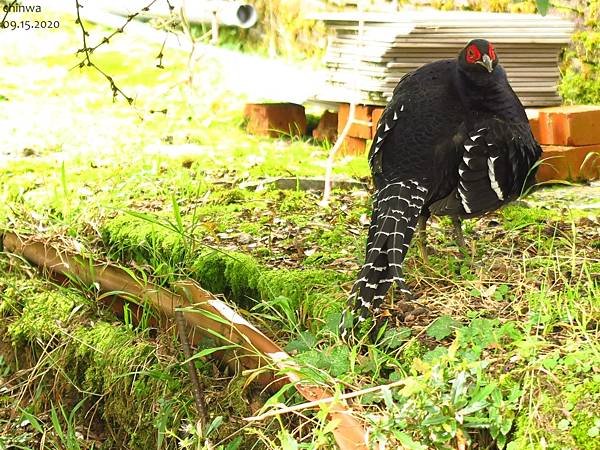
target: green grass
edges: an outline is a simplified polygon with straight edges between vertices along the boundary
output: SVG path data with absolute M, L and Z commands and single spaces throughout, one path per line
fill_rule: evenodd
M 596 186 L 547 187 L 489 217 L 465 222 L 465 236 L 471 247 L 463 254 L 456 248 L 448 219 L 434 219 L 429 228 L 430 266 L 425 268 L 413 245 L 406 261 L 406 278 L 416 298 L 411 303 L 395 292 L 388 300 L 389 324 L 377 345 L 365 341 L 349 347 L 336 335 L 341 310 L 363 256 L 370 202 L 365 193 L 335 191 L 329 208 L 318 207 L 319 194 L 292 190 L 245 190 L 240 183 L 268 176 L 322 176 L 327 150 L 300 139 L 275 140 L 246 135 L 241 127 L 244 95 L 222 84 L 218 62 L 205 56 L 207 69 L 196 72 L 193 86 L 186 83 L 186 55 L 169 51 L 166 70 L 152 68 L 158 49 L 121 40 L 96 59 L 136 101 L 133 107 L 112 99 L 107 83 L 93 71 L 67 70 L 78 43 L 72 23 L 61 36 L 49 35 L 44 46 L 33 40 L 0 54 L 3 131 L 2 146 L 22 157 L 0 163 L 0 230 L 13 229 L 140 273 L 167 288 L 181 278 L 193 278 L 231 303 L 290 352 L 304 377 L 341 393 L 398 382 L 398 387 L 361 395 L 352 404 L 354 413 L 369 426 L 372 443 L 397 449 L 454 448 L 464 439 L 481 448 L 538 449 L 591 449 L 599 428 L 598 390 L 600 293 L 600 253 Z M 25 447 L 46 434 L 56 448 L 110 448 L 110 442 L 126 442 L 129 448 L 202 448 L 190 389 L 173 334 L 133 324 L 129 313 L 121 322 L 98 307 L 94 290 L 78 292 L 48 284 L 21 261 L 0 256 L 0 379 L 22 390 L 0 391 L 0 427 L 10 431 L 0 437 L 0 445 Z M 224 448 L 331 448 L 333 442 L 324 407 L 243 427 L 243 418 L 281 402 L 292 404 L 304 401 L 289 386 L 266 401 L 246 386 L 255 374 L 230 372 L 202 357 L 196 361 L 209 391 L 215 441 Z M 336 173 L 361 178 L 369 173 L 364 158 L 344 158 L 336 167 Z M 22 405 L 17 416 L 6 413 L 18 396 Z M 211 352 L 216 343 L 208 341 L 195 350 Z M 102 447 L 94 438 L 95 430 L 108 444 Z M 25 419 L 29 423 L 23 431 L 17 426 Z

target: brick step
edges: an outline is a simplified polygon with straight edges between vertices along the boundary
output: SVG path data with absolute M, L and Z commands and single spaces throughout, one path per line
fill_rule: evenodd
M 366 139 L 372 139 L 372 127 L 362 124 L 353 124 L 350 129 L 348 135 L 355 138 Z M 367 122 L 371 122 L 372 118 L 372 114 L 375 107 L 368 105 L 356 105 L 355 112 L 355 120 Z M 341 104 L 338 111 L 338 135 L 341 133 L 345 126 L 349 115 L 349 104 Z
M 535 139 L 539 144 L 540 140 L 539 118 L 537 117 L 533 118 L 530 118 L 529 121 L 532 133 Z
M 547 145 L 578 146 L 600 144 L 600 106 L 592 105 L 575 105 L 538 109 L 538 117 L 530 119 L 530 124 L 534 135 L 540 144 Z M 377 123 L 383 111 L 382 107 L 367 105 L 356 105 L 356 119 L 372 122 L 372 127 L 356 124 L 351 127 L 349 136 L 365 139 L 373 139 Z M 348 118 L 349 104 L 341 104 L 339 110 L 338 133 L 341 132 Z
M 246 128 L 249 133 L 253 134 L 273 137 L 288 136 L 302 136 L 306 133 L 307 123 L 304 106 L 291 103 L 262 103 L 254 104 L 246 104 L 244 111 L 244 117 L 248 120 Z
M 600 106 L 564 106 L 553 108 L 546 108 L 539 111 L 539 117 L 530 119 L 530 124 L 535 138 L 542 144 L 544 161 L 538 170 L 537 181 L 564 180 L 575 181 L 600 179 Z M 300 136 L 306 133 L 306 118 L 303 106 L 290 103 L 272 103 L 268 104 L 247 104 L 244 113 L 248 121 L 247 130 L 252 133 L 277 137 L 283 135 Z M 384 108 L 366 105 L 356 105 L 356 119 L 372 123 L 372 125 L 360 124 L 353 125 L 341 148 L 340 155 L 365 156 L 368 141 L 374 136 L 378 121 Z M 336 134 L 341 132 L 347 120 L 349 112 L 349 104 L 342 104 L 337 114 L 326 110 L 313 134 L 316 139 L 335 141 Z M 560 145 L 547 143 L 557 141 Z
M 362 138 L 351 136 L 346 136 L 340 148 L 339 155 L 342 156 L 349 156 L 366 157 L 367 145 L 367 140 Z
M 312 132 L 313 138 L 319 141 L 327 141 L 333 144 L 337 137 L 338 131 L 338 113 L 326 110 L 322 115 L 316 128 Z
M 537 182 L 545 182 L 553 180 L 580 181 L 587 181 L 600 179 L 600 144 L 595 145 L 581 146 L 560 146 L 542 145 L 543 152 L 541 158 L 543 161 L 539 167 L 536 177 Z
M 600 144 L 600 106 L 588 105 L 574 105 L 572 106 L 564 106 L 540 109 L 538 119 L 539 132 L 537 138 L 539 143 L 545 145 L 576 146 L 582 146 Z
M 355 119 L 367 122 L 372 122 L 370 127 L 364 124 L 354 124 L 350 129 L 348 135 L 349 136 L 362 139 L 372 139 L 376 131 L 377 124 L 383 112 L 384 108 L 375 106 L 365 105 L 356 105 Z M 341 104 L 338 111 L 339 116 L 338 125 L 338 135 L 343 130 L 349 115 L 349 104 Z

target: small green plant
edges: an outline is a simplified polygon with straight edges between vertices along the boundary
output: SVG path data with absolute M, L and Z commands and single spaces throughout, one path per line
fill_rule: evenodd
M 442 340 L 447 337 L 451 335 L 458 326 L 458 322 L 449 316 L 441 316 L 434 321 L 427 329 L 427 335 L 432 337 L 438 340 Z
M 316 383 L 341 383 L 345 386 L 369 380 L 368 384 L 377 386 L 400 382 L 401 388 L 390 390 L 383 387 L 381 391 L 360 396 L 360 403 L 365 419 L 371 423 L 371 445 L 389 448 L 400 446 L 417 449 L 445 448 L 457 439 L 467 442 L 483 442 L 487 434 L 499 448 L 504 448 L 513 429 L 522 393 L 519 382 L 510 378 L 497 381 L 494 373 L 489 370 L 489 360 L 483 355 L 501 347 L 510 352 L 517 348 L 513 344 L 523 337 L 513 323 L 501 324 L 498 320 L 475 318 L 465 326 L 448 316 L 442 316 L 430 325 L 426 334 L 441 342 L 455 335 L 449 346 L 439 345 L 433 349 L 414 351 L 415 338 L 410 338 L 410 330 L 384 330 L 378 344 L 351 346 L 339 345 L 336 337 L 324 331 L 316 335 L 303 332 L 287 346 L 287 350 L 298 354 L 295 358 L 304 377 Z
M 11 372 L 11 368 L 10 366 L 5 359 L 4 355 L 0 355 L 0 379 L 7 377 Z
M 78 437 L 75 423 L 75 419 L 77 412 L 85 403 L 85 399 L 78 402 L 67 414 L 67 412 L 61 403 L 56 407 L 55 405 L 51 405 L 50 416 L 53 427 L 53 430 L 58 440 L 58 448 L 64 448 L 68 450 L 81 450 L 80 440 Z
M 64 222 L 68 222 L 70 218 L 71 207 L 70 192 L 67 181 L 67 177 L 65 165 L 64 161 L 61 165 L 60 174 L 61 185 L 62 191 L 62 200 L 63 208 L 62 212 Z

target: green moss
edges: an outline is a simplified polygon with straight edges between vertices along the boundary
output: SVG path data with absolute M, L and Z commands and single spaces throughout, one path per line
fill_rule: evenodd
M 186 258 L 188 251 L 188 245 L 183 236 L 179 233 L 167 228 L 168 224 L 167 219 L 155 218 L 143 219 L 124 214 L 106 222 L 101 229 L 102 237 L 109 250 L 112 257 L 124 260 L 133 260 L 139 263 L 148 263 L 157 268 L 164 266 L 165 275 L 169 275 L 173 268 L 179 266 Z
M 409 373 L 412 366 L 414 360 L 418 358 L 422 358 L 430 350 L 418 340 L 414 339 L 404 348 L 402 352 L 401 365 L 405 372 Z
M 255 259 L 249 256 L 237 253 L 229 254 L 218 252 L 212 252 L 197 259 L 191 275 L 210 291 L 217 293 L 223 293 L 230 299 L 241 306 L 248 307 L 261 300 L 271 300 L 279 296 L 288 297 L 295 309 L 301 309 L 317 317 L 324 317 L 326 312 L 340 307 L 343 294 L 340 284 L 349 281 L 351 277 L 329 270 L 272 270 L 261 267 Z
M 259 300 L 260 296 L 258 292 L 258 285 L 261 274 L 261 268 L 254 258 L 241 254 L 230 255 L 226 262 L 225 277 L 229 284 L 233 298 L 244 302 L 241 304 L 248 304 L 248 299 Z
M 0 358 L 12 358 L 12 352 L 28 354 L 19 364 L 25 369 L 31 364 L 36 366 L 35 388 L 38 393 L 29 408 L 34 415 L 47 411 L 60 397 L 62 406 L 67 410 L 81 400 L 85 401 L 75 425 L 84 430 L 93 419 L 95 426 L 101 421 L 106 434 L 105 448 L 126 448 L 138 450 L 156 448 L 157 438 L 162 431 L 163 449 L 177 449 L 178 438 L 163 433 L 170 430 L 176 433 L 183 421 L 194 421 L 197 413 L 189 406 L 192 395 L 187 373 L 167 350 L 173 347 L 169 342 L 154 342 L 143 339 L 128 327 L 114 321 L 108 322 L 95 314 L 93 320 L 89 315 L 88 300 L 69 290 L 22 277 L 7 276 L 0 268 L 0 304 L 19 305 L 20 309 L 10 307 L 3 312 L 6 316 L 0 329 L 0 342 L 15 340 L 14 346 L 0 346 Z M 160 358 L 157 351 L 160 345 Z
M 579 450 L 597 450 L 598 446 L 597 440 L 598 438 L 598 430 L 600 427 L 600 419 L 598 416 L 594 416 L 588 413 L 575 414 L 573 418 L 576 425 L 571 429 L 571 434 Z
M 155 346 L 136 338 L 132 331 L 122 326 L 105 322 L 99 322 L 90 327 L 80 327 L 73 333 L 75 338 L 67 353 L 68 371 L 73 378 L 80 381 L 81 385 L 86 391 L 104 395 L 101 411 L 103 419 L 123 441 L 127 448 L 147 448 L 154 445 L 156 441 L 153 411 L 160 406 L 159 400 L 165 398 L 173 398 L 183 387 L 158 361 L 155 352 Z M 173 416 L 171 420 L 179 421 Z
M 317 247 L 322 248 L 331 249 L 334 253 L 343 254 L 343 251 L 357 247 L 357 246 L 362 248 L 362 245 L 357 245 L 359 240 L 363 240 L 349 233 L 348 234 L 347 224 L 343 223 L 336 225 L 332 230 L 320 230 L 318 238 L 316 240 Z
M 25 304 L 25 300 L 35 294 L 35 291 L 28 285 L 21 282 L 13 276 L 5 275 L 0 280 L 0 317 L 4 316 L 5 317 L 21 313 Z M 0 266 L 0 274 L 4 271 Z
M 236 200 L 236 194 L 231 197 L 224 195 L 225 199 L 230 203 L 224 204 L 216 204 L 208 205 L 197 208 L 195 212 L 196 216 L 200 218 L 204 229 L 208 231 L 217 232 L 227 232 L 236 227 L 240 222 L 240 218 L 246 211 L 250 211 L 243 202 Z
M 597 450 L 598 446 L 598 430 L 600 427 L 600 413 L 597 408 L 597 401 L 600 395 L 600 382 L 592 382 L 584 384 L 585 389 L 584 394 L 576 406 L 573 416 L 573 425 L 570 430 L 570 434 L 578 449 L 583 450 Z M 594 407 L 596 407 L 596 411 L 594 412 Z
M 14 341 L 34 341 L 38 339 L 42 341 L 49 341 L 55 334 L 59 334 L 73 316 L 71 314 L 76 304 L 74 296 L 66 290 L 58 290 L 56 291 L 38 292 L 26 299 L 23 299 L 23 309 L 19 319 L 9 325 L 8 331 Z
M 266 247 L 258 247 L 253 250 L 252 254 L 258 258 L 266 258 L 273 255 L 273 251 Z
M 308 270 L 273 270 L 265 272 L 259 280 L 258 287 L 264 299 L 272 299 L 278 296 L 283 296 L 289 298 L 294 309 L 306 311 L 313 317 L 324 317 L 333 310 L 339 311 L 343 304 L 342 298 L 344 294 L 340 284 L 351 281 L 351 276 L 341 274 L 332 270 L 306 269 Z
M 304 211 L 306 214 L 306 207 L 308 202 L 308 194 L 304 191 L 297 190 L 299 191 L 278 191 L 283 197 L 279 205 L 279 211 L 283 213 L 287 213 L 299 211 Z
M 142 341 L 136 342 L 134 333 L 125 327 L 119 326 L 104 322 L 100 322 L 91 327 L 80 327 L 74 334 L 78 345 L 74 348 L 75 352 L 73 356 L 77 359 L 85 359 L 87 367 L 83 382 L 86 389 L 99 392 L 111 387 L 123 374 L 128 372 L 133 365 L 145 366 L 149 356 L 152 352 L 152 346 Z
M 343 291 L 340 284 L 350 281 L 351 277 L 334 271 L 313 269 L 292 271 L 286 270 L 272 270 L 262 266 L 254 257 L 239 253 L 229 253 L 213 250 L 204 250 L 195 254 L 189 250 L 181 235 L 154 224 L 124 215 L 108 221 L 102 228 L 105 242 L 110 246 L 112 255 L 124 260 L 133 259 L 140 264 L 149 264 L 156 269 L 160 263 L 164 265 L 164 272 L 176 273 L 180 269 L 196 280 L 204 287 L 212 292 L 224 294 L 227 298 L 245 308 L 253 306 L 256 301 L 273 299 L 278 296 L 288 297 L 297 309 L 302 309 L 314 316 L 323 317 L 326 312 L 332 309 L 338 309 L 342 303 Z M 348 244 L 340 228 L 330 232 L 325 232 L 324 240 L 340 248 Z
M 191 273 L 193 278 L 197 280 L 200 284 L 208 290 L 215 293 L 225 293 L 227 290 L 227 281 L 224 276 L 227 265 L 227 255 L 218 251 L 214 251 L 201 256 L 194 262 Z
M 242 203 L 247 200 L 250 196 L 249 192 L 241 189 L 233 188 L 234 189 L 221 190 L 217 191 L 212 200 L 215 204 L 222 205 L 228 205 L 236 203 Z
M 251 305 L 260 297 L 257 288 L 261 270 L 258 263 L 250 256 L 238 253 L 225 253 L 217 251 L 211 251 L 197 258 L 192 265 L 191 276 L 207 289 L 212 292 L 225 294 L 230 299 L 236 303 L 246 307 Z
M 240 232 L 248 233 L 249 234 L 253 236 L 261 236 L 264 231 L 264 227 L 263 224 L 254 222 L 247 222 L 239 224 L 238 228 Z
M 500 210 L 503 217 L 503 224 L 506 230 L 513 230 L 525 228 L 532 226 L 538 226 L 546 224 L 550 220 L 556 218 L 557 214 L 555 211 L 534 207 L 525 207 L 517 205 L 510 205 Z

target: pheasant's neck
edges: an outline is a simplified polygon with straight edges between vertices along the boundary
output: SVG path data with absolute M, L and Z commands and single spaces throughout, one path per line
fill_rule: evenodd
M 472 115 L 474 120 L 487 116 L 492 115 L 508 121 L 521 121 L 524 117 L 523 107 L 518 100 L 509 85 L 504 72 L 500 67 L 491 75 L 483 74 L 484 76 L 473 77 L 460 71 L 457 74 L 458 91 L 466 108 Z

